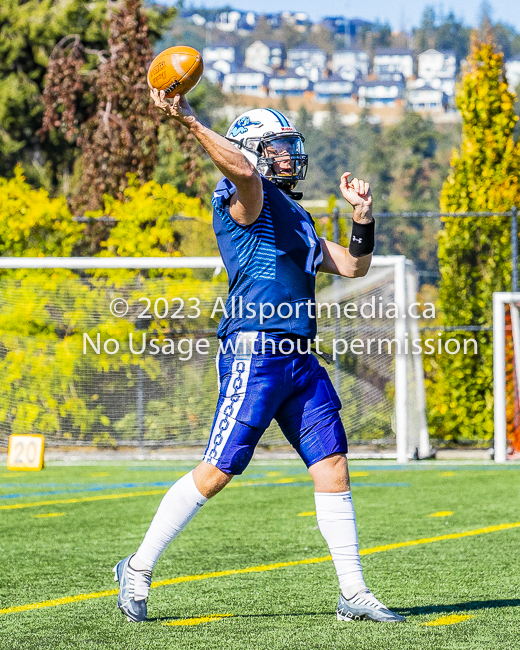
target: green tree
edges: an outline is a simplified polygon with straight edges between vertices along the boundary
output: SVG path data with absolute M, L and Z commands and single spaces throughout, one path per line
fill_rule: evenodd
M 342 123 L 341 116 L 332 102 L 328 105 L 329 115 L 320 128 L 315 128 L 307 111 L 301 110 L 298 117 L 297 126 L 305 138 L 305 147 L 309 157 L 309 166 L 307 178 L 300 186 L 306 198 L 322 198 L 333 194 L 340 196 L 338 187 L 341 174 L 349 168 L 351 136 L 349 138 L 349 128 Z
M 447 51 L 452 50 L 456 52 L 457 63 L 460 63 L 467 55 L 469 51 L 471 29 L 465 25 L 462 20 L 456 18 L 454 13 L 451 10 L 445 18 L 440 22 L 435 31 L 435 49 L 442 51 Z
M 74 156 L 73 147 L 62 136 L 42 142 L 39 135 L 43 116 L 41 97 L 49 58 L 57 42 L 69 34 L 78 34 L 87 48 L 103 49 L 107 42 L 102 28 L 106 3 L 99 0 L 87 3 L 80 0 L 68 0 L 62 3 L 51 0 L 3 0 L 0 4 L 0 175 L 6 176 L 11 175 L 17 162 L 23 162 L 31 181 L 52 186 L 63 162 Z
M 509 91 L 503 73 L 503 55 L 496 52 L 493 42 L 480 42 L 473 37 L 470 57 L 457 93 L 457 104 L 463 119 L 461 147 L 452 153 L 451 171 L 441 193 L 441 209 L 448 212 L 481 211 L 507 211 L 520 199 L 520 145 L 514 142 L 513 133 L 518 118 L 514 112 L 514 96 Z M 490 325 L 492 321 L 492 292 L 510 289 L 511 276 L 509 219 L 500 217 L 483 218 L 446 218 L 439 240 L 439 259 L 441 275 L 440 298 L 445 326 L 470 325 Z M 437 434 L 447 439 L 490 439 L 493 433 L 492 348 L 488 333 L 476 333 L 479 346 L 478 354 L 441 355 L 431 364 L 429 382 L 430 414 Z M 462 339 L 462 331 L 456 335 L 450 331 L 450 335 Z
M 145 80 L 148 64 L 152 56 L 146 16 L 142 9 L 140 0 L 121 0 L 108 7 L 108 51 L 92 74 L 79 82 L 82 65 L 82 45 L 75 38 L 66 55 L 57 47 L 46 76 L 44 132 L 53 132 L 60 127 L 68 141 L 78 143 L 81 149 L 80 174 L 72 199 L 75 209 L 95 209 L 101 206 L 105 192 L 120 199 L 127 184 L 127 175 L 134 173 L 142 183 L 149 179 L 155 167 L 157 152 L 158 113 L 151 105 Z M 89 117 L 82 124 L 76 110 L 78 102 L 89 89 L 92 96 L 92 103 Z M 65 97 L 62 90 L 64 85 L 72 90 Z
M 436 22 L 437 18 L 435 8 L 432 6 L 426 6 L 423 12 L 420 25 L 418 29 L 414 30 L 414 41 L 416 49 L 421 52 L 427 49 L 434 47 L 435 43 Z
M 211 424 L 209 415 L 214 397 L 207 387 L 214 378 L 214 364 L 178 364 L 175 359 L 133 355 L 126 351 L 121 355 L 85 355 L 82 351 L 83 332 L 95 340 L 97 332 L 124 341 L 136 328 L 137 316 L 142 309 L 139 297 L 146 295 L 154 302 L 160 296 L 199 297 L 203 308 L 200 318 L 173 321 L 156 316 L 148 328 L 159 340 L 184 333 L 196 336 L 198 330 L 216 329 L 205 306 L 213 303 L 218 283 L 197 278 L 189 269 L 134 271 L 123 269 L 78 273 L 68 270 L 25 270 L 1 271 L 0 297 L 0 437 L 12 433 L 42 432 L 57 439 L 84 439 L 96 444 L 111 444 L 115 438 L 137 437 L 136 414 L 134 401 L 136 379 L 140 371 L 154 396 L 146 413 L 147 436 L 168 438 L 186 434 L 185 418 L 193 423 L 193 438 L 203 436 Z M 168 256 L 196 254 L 195 241 L 211 236 L 210 218 L 197 199 L 187 198 L 172 187 L 151 182 L 139 186 L 132 178 L 122 202 L 107 196 L 103 211 L 117 221 L 109 237 L 101 246 L 101 256 Z M 0 256 L 70 256 L 85 236 L 85 227 L 73 220 L 64 197 L 50 198 L 46 190 L 30 188 L 18 166 L 14 179 L 0 178 Z M 116 319 L 110 315 L 109 304 L 113 295 L 124 296 L 132 306 L 128 317 Z M 165 416 L 157 417 L 157 412 L 180 414 L 176 422 Z M 115 390 L 125 395 L 125 399 L 114 399 Z M 193 389 L 188 399 L 186 385 Z M 196 385 L 207 388 L 197 393 Z
M 394 211 L 420 211 L 437 210 L 439 194 L 448 169 L 440 163 L 437 154 L 438 144 L 442 137 L 430 118 L 425 118 L 415 112 L 407 111 L 399 123 L 388 128 L 380 138 L 379 146 L 382 146 L 382 153 L 373 160 L 374 167 L 385 181 L 387 199 L 382 202 L 382 207 Z M 419 271 L 433 272 L 437 270 L 437 253 L 436 234 L 439 228 L 437 221 L 432 219 L 400 218 L 402 219 L 380 219 L 378 225 L 378 254 L 403 254 L 414 261 Z M 376 182 L 376 191 L 380 188 Z M 383 161 L 387 168 L 381 166 Z
M 387 135 L 388 143 L 392 153 L 392 166 L 399 178 L 398 183 L 394 183 L 391 197 L 392 209 L 415 210 L 420 211 L 435 210 L 438 206 L 438 198 L 441 188 L 440 165 L 436 157 L 437 149 L 440 135 L 430 118 L 425 118 L 413 111 L 407 111 L 399 123 L 389 128 Z
M 377 212 L 383 212 L 391 210 L 390 198 L 396 170 L 393 166 L 393 154 L 387 137 L 388 131 L 377 122 L 372 119 L 369 109 L 365 109 L 360 116 L 360 120 L 353 130 L 353 137 L 352 142 L 353 146 L 351 167 L 358 177 L 365 177 L 370 180 Z
M 424 10 L 422 16 L 420 26 L 414 30 L 414 40 L 415 48 L 419 53 L 429 48 L 434 48 L 440 51 L 455 51 L 458 63 L 467 56 L 469 50 L 470 28 L 464 25 L 463 21 L 457 18 L 451 10 L 446 16 L 438 14 L 433 6 L 427 6 Z
M 513 26 L 500 22 L 493 24 L 493 32 L 499 51 L 503 52 L 506 61 L 516 54 L 520 53 L 520 35 Z
M 49 137 L 42 138 L 41 130 L 44 112 L 42 97 L 50 58 L 57 44 L 69 35 L 75 35 L 86 51 L 104 51 L 107 47 L 108 33 L 104 26 L 106 22 L 107 4 L 106 0 L 60 0 L 1 0 L 0 5 L 0 176 L 11 176 L 16 163 L 22 162 L 29 181 L 38 186 L 42 185 L 53 191 L 67 186 L 67 179 L 78 154 L 77 144 L 66 137 L 66 132 L 56 128 Z M 154 5 L 146 9 L 150 39 L 154 43 L 172 19 L 175 10 Z M 78 122 L 83 123 L 88 117 L 93 97 L 89 91 L 78 94 L 75 105 Z M 99 63 L 96 54 L 86 54 L 86 60 L 78 80 L 88 79 L 90 71 Z

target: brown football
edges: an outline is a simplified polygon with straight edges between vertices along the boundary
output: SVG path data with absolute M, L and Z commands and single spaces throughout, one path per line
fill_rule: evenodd
M 198 82 L 203 72 L 203 62 L 201 54 L 193 48 L 186 46 L 177 46 L 168 48 L 162 52 L 154 59 L 149 68 L 147 77 L 148 87 L 166 91 L 166 97 L 172 98 L 177 94 L 184 95 L 192 89 Z

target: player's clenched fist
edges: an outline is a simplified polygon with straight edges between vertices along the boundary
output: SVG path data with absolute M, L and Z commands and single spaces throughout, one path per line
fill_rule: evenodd
M 351 172 L 345 172 L 341 177 L 340 183 L 339 187 L 343 197 L 354 209 L 353 220 L 361 223 L 369 223 L 372 219 L 372 195 L 369 183 L 357 178 L 350 180 Z
M 351 172 L 345 172 L 341 177 L 340 183 L 339 187 L 343 197 L 354 207 L 359 206 L 368 206 L 372 204 L 372 195 L 369 183 L 358 178 L 354 178 L 350 180 Z

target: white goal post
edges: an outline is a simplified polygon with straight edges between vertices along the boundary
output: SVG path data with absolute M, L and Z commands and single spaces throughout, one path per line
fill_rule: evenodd
M 507 432 L 506 409 L 506 345 L 505 312 L 506 303 L 510 306 L 516 377 L 518 382 L 520 378 L 520 321 L 518 307 L 520 300 L 520 292 L 494 292 L 493 297 L 493 383 L 494 405 L 494 462 L 503 463 L 507 460 Z
M 395 454 L 385 454 L 396 459 L 400 463 L 405 463 L 413 457 L 425 458 L 431 453 L 426 416 L 422 356 L 417 354 L 394 353 L 390 360 L 385 362 L 393 374 L 393 384 L 395 388 L 392 426 L 395 436 Z M 75 270 L 98 269 L 213 269 L 216 275 L 225 268 L 220 257 L 38 257 L 0 257 L 0 269 L 68 269 Z M 410 317 L 408 307 L 415 302 L 417 290 L 417 276 L 412 263 L 403 256 L 374 256 L 371 270 L 366 278 L 340 283 L 345 286 L 344 300 L 354 295 L 363 280 L 367 292 L 375 285 L 370 277 L 376 278 L 386 270 L 392 284 L 390 295 L 398 310 L 399 316 L 393 323 L 387 322 L 391 334 L 404 351 L 406 337 L 420 338 L 417 320 Z

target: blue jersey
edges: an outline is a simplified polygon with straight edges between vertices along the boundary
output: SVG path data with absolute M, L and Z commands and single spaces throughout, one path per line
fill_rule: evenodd
M 237 188 L 225 177 L 218 183 L 212 199 L 214 228 L 219 248 L 229 279 L 229 294 L 224 315 L 219 324 L 218 337 L 223 338 L 236 331 L 265 331 L 314 339 L 317 331 L 315 313 L 315 279 L 317 268 L 324 258 L 312 218 L 304 209 L 270 181 L 262 177 L 264 200 L 262 210 L 258 218 L 252 225 L 244 226 L 233 220 L 229 211 L 230 200 Z

